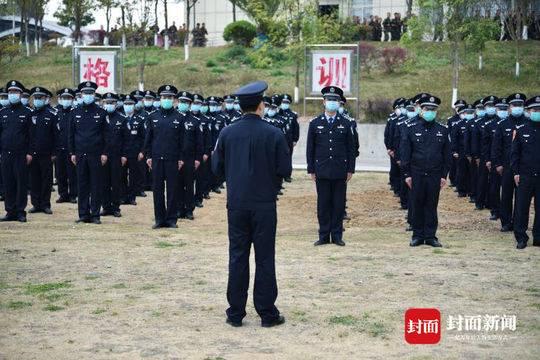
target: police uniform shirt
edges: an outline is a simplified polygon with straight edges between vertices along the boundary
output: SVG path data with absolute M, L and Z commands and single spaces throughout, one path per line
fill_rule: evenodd
M 511 147 L 511 166 L 512 170 L 515 175 L 521 175 L 533 177 L 540 177 L 540 123 L 530 121 L 526 121 L 523 125 L 516 129 L 513 134 L 513 139 Z M 535 199 L 535 201 L 540 201 L 540 199 Z
M 0 149 L 2 153 L 15 154 L 30 154 L 30 133 L 32 110 L 20 103 L 10 105 L 0 110 Z
M 106 146 L 106 133 L 107 129 L 106 116 L 106 112 L 95 103 L 87 105 L 83 105 L 71 111 L 71 115 L 69 137 L 69 152 L 73 155 L 87 154 L 100 155 L 105 154 Z
M 55 153 L 56 149 L 55 145 L 57 117 L 55 113 L 51 111 L 48 107 L 45 106 L 39 109 L 35 109 L 32 114 L 31 139 L 31 151 L 32 155 L 51 155 Z
M 124 123 L 123 130 L 123 137 L 122 156 L 128 158 L 136 158 L 138 154 L 144 151 L 145 127 L 145 120 L 140 116 L 134 115 L 132 116 L 126 116 Z
M 184 129 L 182 121 L 182 115 L 173 109 L 159 109 L 152 113 L 148 117 L 148 127 L 145 140 L 145 154 L 148 159 L 173 160 L 177 161 L 184 160 L 183 148 L 184 142 Z

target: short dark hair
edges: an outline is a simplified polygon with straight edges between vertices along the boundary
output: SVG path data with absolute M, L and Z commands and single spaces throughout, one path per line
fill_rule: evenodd
M 260 104 L 260 102 L 254 105 L 253 104 L 241 106 L 242 111 L 245 113 L 252 113 L 256 112 L 258 107 Z M 262 103 L 262 100 L 261 101 Z

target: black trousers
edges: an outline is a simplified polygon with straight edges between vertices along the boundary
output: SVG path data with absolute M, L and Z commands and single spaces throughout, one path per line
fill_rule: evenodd
M 468 161 L 466 157 L 461 154 L 457 161 L 456 177 L 458 193 L 462 195 L 466 195 L 470 193 L 469 185 L 470 181 L 469 180 L 469 165 Z
M 394 192 L 394 193 L 398 194 L 400 190 L 401 184 L 401 173 L 400 168 L 396 161 L 394 157 L 390 157 L 390 162 L 389 181 L 391 186 Z
M 452 157 L 450 170 L 449 173 L 449 179 L 452 185 L 457 185 L 457 181 L 456 177 L 457 169 L 458 159 Z
M 488 179 L 489 187 L 489 203 L 491 211 L 491 214 L 499 216 L 500 212 L 500 197 L 501 181 L 501 177 L 493 167 L 489 174 L 489 181 Z
M 193 212 L 194 208 L 195 208 L 194 201 L 195 196 L 194 191 L 194 175 L 195 171 L 194 166 L 194 160 L 186 160 L 180 172 L 178 184 L 180 195 L 178 201 L 178 208 L 181 215 L 185 215 L 186 213 Z
M 411 223 L 413 230 L 412 238 L 416 239 L 431 240 L 436 239 L 436 233 L 438 225 L 438 219 L 437 210 L 439 198 L 441 177 L 438 175 L 432 175 L 416 174 L 412 173 L 412 187 L 410 192 L 411 202 L 410 200 L 412 220 Z
M 136 157 L 128 157 L 126 165 L 122 169 L 122 179 L 123 179 L 122 183 L 124 188 L 122 192 L 124 200 L 129 201 L 135 201 L 137 195 L 142 191 L 143 187 L 143 174 L 144 168 L 141 163 Z
M 326 241 L 330 240 L 330 234 L 333 241 L 341 240 L 343 231 L 343 215 L 345 210 L 346 192 L 346 179 L 322 179 L 316 178 L 317 200 L 317 211 L 319 226 L 319 239 Z
M 195 190 L 195 200 L 202 202 L 204 194 L 207 193 L 208 184 L 209 164 L 208 160 L 205 162 L 201 162 L 201 163 L 195 174 L 195 179 L 196 183 Z
M 405 182 L 405 177 L 402 171 L 400 175 L 399 195 L 400 201 L 400 205 L 403 207 L 407 207 L 408 205 L 409 189 Z
M 101 163 L 101 155 L 87 154 L 77 155 L 77 166 L 76 164 L 78 183 L 78 211 L 80 219 L 95 218 L 99 219 L 102 201 L 103 181 L 103 167 Z
M 8 217 L 15 217 L 23 215 L 26 215 L 25 209 L 27 204 L 28 184 L 28 167 L 26 161 L 26 154 L 15 154 L 4 152 L 2 152 L 1 159 L 1 167 L 4 186 L 5 208 Z
M 516 197 L 514 223 L 514 235 L 517 242 L 527 242 L 529 238 L 526 232 L 528 228 L 529 220 L 529 212 L 532 198 L 534 197 L 534 208 L 535 212 L 532 232 L 534 241 L 535 244 L 540 243 L 540 176 L 535 176 L 537 177 L 521 175 L 519 184 L 516 188 Z
M 107 162 L 103 168 L 103 199 L 102 203 L 103 209 L 107 212 L 113 212 L 120 211 L 120 202 L 122 190 L 121 181 L 122 183 L 122 168 L 120 155 L 110 155 Z
M 513 203 L 515 191 L 515 185 L 512 171 L 509 165 L 503 165 L 503 173 L 501 179 L 501 193 L 500 214 L 501 226 L 513 226 Z
M 469 177 L 469 197 L 472 199 L 476 199 L 477 191 L 477 189 L 478 165 L 477 167 L 474 157 L 471 161 L 468 161 Z
M 77 197 L 77 181 L 76 168 L 71 161 L 69 153 L 67 150 L 62 150 L 57 153 L 56 162 L 56 177 L 57 179 L 59 196 L 63 199 L 72 199 Z
M 485 161 L 481 159 L 478 167 L 477 180 L 476 187 L 477 185 L 475 204 L 480 207 L 484 207 L 489 205 L 488 200 L 488 170 L 485 164 Z
M 39 209 L 51 208 L 51 189 L 53 182 L 53 164 L 50 154 L 46 154 L 42 155 L 34 155 L 30 167 L 30 172 L 31 202 L 34 208 Z
M 0 166 L 0 196 L 4 196 L 4 184 L 1 168 L 1 164 Z M 0 164 L 2 160 L 1 159 L 0 157 Z
M 153 194 L 155 223 L 162 225 L 167 224 L 171 225 L 177 223 L 177 217 L 178 195 L 179 190 L 178 185 L 178 161 L 174 160 L 169 160 L 153 159 L 152 167 L 153 183 Z M 166 190 L 166 203 L 165 200 L 165 188 Z
M 269 322 L 279 317 L 279 312 L 275 305 L 278 293 L 275 269 L 275 242 L 277 219 L 276 208 L 265 210 L 228 210 L 229 258 L 229 273 L 227 291 L 227 298 L 229 305 L 226 314 L 232 321 L 241 321 L 246 315 L 245 307 L 247 302 L 250 272 L 249 263 L 251 244 L 253 244 L 255 253 L 255 276 L 253 297 L 256 311 L 264 322 Z

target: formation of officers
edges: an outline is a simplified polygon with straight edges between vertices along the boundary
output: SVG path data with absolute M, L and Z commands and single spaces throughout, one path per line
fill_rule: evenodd
M 128 94 L 96 93 L 97 85 L 93 82 L 82 82 L 76 89 L 64 88 L 56 91 L 57 105 L 53 106 L 53 93 L 40 85 L 27 90 L 19 81 L 11 80 L 0 91 L 0 142 L 2 182 L 0 189 L 5 203 L 6 215 L 0 220 L 26 222 L 26 209 L 29 189 L 32 207 L 28 213 L 52 214 L 51 195 L 53 176 L 57 180 L 59 196 L 55 203 L 78 203 L 79 222 L 100 224 L 100 216 L 121 216 L 120 205 L 136 205 L 136 196 L 146 196 L 145 190 L 153 190 L 155 223 L 153 228 L 168 227 L 176 228 L 177 218 L 194 219 L 194 208 L 203 206 L 203 200 L 208 199 L 210 192 L 220 193 L 225 179 L 212 172 L 210 163 L 214 147 L 221 131 L 242 117 L 238 100 L 234 95 L 204 97 L 199 94 L 178 90 L 174 85 L 163 85 L 156 91 L 134 91 Z M 283 94 L 264 99 L 269 105 L 263 119 L 277 128 L 283 134 L 291 156 L 299 136 L 297 114 L 290 109 L 291 95 Z
M 490 209 L 490 220 L 501 222 L 501 232 L 514 232 L 517 250 L 525 248 L 529 239 L 527 234 L 531 201 L 534 196 L 535 213 L 532 233 L 534 246 L 540 246 L 540 95 L 527 99 L 525 94 L 515 93 L 505 97 L 489 96 L 477 100 L 470 104 L 463 100 L 456 101 L 453 105 L 455 114 L 447 120 L 447 126 L 436 122 L 436 108 L 441 101 L 429 94 L 419 94 L 411 99 L 400 98 L 395 100 L 393 113 L 389 116 L 385 132 L 385 144 L 392 164 L 389 175 L 391 188 L 399 198 L 402 209 L 408 210 L 407 219 L 413 233 L 410 245 L 417 246 L 425 243 L 434 246 L 441 246 L 435 235 L 437 227 L 437 206 L 440 188 L 444 186 L 448 175 L 451 185 L 459 198 L 468 198 L 477 210 Z

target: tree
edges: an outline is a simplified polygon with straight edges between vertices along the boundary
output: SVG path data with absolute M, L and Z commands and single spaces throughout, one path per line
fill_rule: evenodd
M 98 0 L 98 3 L 101 8 L 105 9 L 106 25 L 105 35 L 103 45 L 109 45 L 109 44 L 110 22 L 112 14 L 112 9 L 118 6 L 120 4 L 115 0 Z
M 245 11 L 248 16 L 256 23 L 258 28 L 261 33 L 266 34 L 270 28 L 273 21 L 273 19 L 281 5 L 286 4 L 288 0 L 237 0 L 236 5 L 240 8 Z M 307 0 L 306 3 L 311 3 L 311 1 Z
M 477 52 L 479 57 L 478 68 L 481 72 L 483 68 L 483 52 L 486 46 L 486 43 L 494 38 L 499 30 L 498 25 L 491 19 L 469 19 L 464 26 L 464 36 L 465 42 L 469 49 Z
M 81 28 L 94 22 L 95 20 L 92 14 L 92 11 L 95 6 L 93 0 L 62 0 L 62 6 L 55 12 L 54 16 L 59 19 L 59 24 L 63 26 L 69 26 L 73 31 L 72 37 L 74 38 L 77 43 L 80 43 L 82 37 Z
M 169 44 L 168 25 L 168 9 L 167 4 L 168 6 L 168 0 L 163 0 L 164 8 L 164 17 L 165 21 L 164 32 L 164 49 L 167 50 L 169 49 Z
M 406 0 L 406 6 L 407 10 L 406 11 L 406 17 L 409 18 L 410 18 L 412 14 L 413 0 Z

